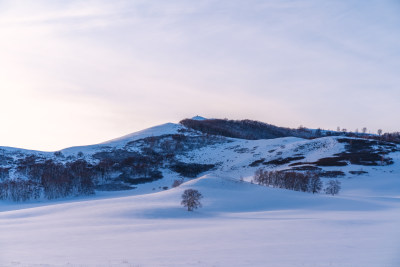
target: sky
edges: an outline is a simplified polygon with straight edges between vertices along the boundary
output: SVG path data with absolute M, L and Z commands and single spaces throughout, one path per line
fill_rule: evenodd
M 297 127 L 301 125 L 312 128 L 336 129 L 338 126 L 352 131 L 366 127 L 372 132 L 382 128 L 384 132 L 400 131 L 400 0 L 349 0 L 345 1 L 289 0 L 276 1 L 206 0 L 193 1 L 175 0 L 79 0 L 0 0 L 0 145 L 52 151 L 71 146 L 98 143 L 152 126 L 198 115 L 209 118 L 252 119 L 287 127 Z

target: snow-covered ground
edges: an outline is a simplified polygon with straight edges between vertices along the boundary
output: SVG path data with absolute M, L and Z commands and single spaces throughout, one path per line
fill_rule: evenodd
M 117 196 L 100 199 L 85 199 L 36 207 L 0 212 L 0 266 L 317 266 L 359 267 L 374 266 L 396 267 L 400 265 L 400 193 L 396 193 L 400 187 L 399 171 L 366 177 L 361 176 L 343 180 L 343 194 L 336 196 L 317 195 L 264 187 L 223 177 L 207 176 L 190 181 L 177 188 L 157 193 L 132 196 Z M 187 212 L 179 204 L 182 191 L 188 188 L 198 189 L 204 196 L 202 208 L 194 212 Z
M 269 160 L 304 155 L 303 162 L 311 162 L 343 151 L 344 145 L 336 141 L 336 136 L 309 140 L 289 137 L 270 140 L 253 141 L 232 139 L 228 142 L 204 147 L 177 157 L 184 162 L 209 163 L 218 164 L 216 168 L 199 178 L 188 181 L 176 188 L 163 191 L 162 186 L 170 186 L 178 174 L 164 169 L 164 179 L 141 185 L 134 190 L 117 192 L 98 192 L 93 196 L 46 201 L 42 200 L 23 203 L 0 202 L 0 266 L 247 266 L 384 267 L 400 267 L 400 152 L 390 154 L 396 164 L 385 166 L 362 166 L 324 167 L 323 170 L 340 170 L 347 174 L 339 180 L 343 183 L 340 195 L 310 194 L 260 186 L 250 182 L 256 168 L 248 165 L 259 159 Z M 65 155 L 82 151 L 89 154 L 109 147 L 123 147 L 128 141 L 155 135 L 178 133 L 180 126 L 173 124 L 166 124 L 96 146 L 73 148 L 62 150 Z M 182 192 L 188 188 L 198 189 L 203 195 L 203 208 L 188 213 L 180 204 Z M 351 175 L 348 171 L 361 170 L 368 172 L 361 175 Z M 287 169 L 287 164 L 274 169 Z

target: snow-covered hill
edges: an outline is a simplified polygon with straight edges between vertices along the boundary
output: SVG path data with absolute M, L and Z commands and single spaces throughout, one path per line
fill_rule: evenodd
M 22 202 L 0 199 L 0 266 L 339 266 L 379 266 L 400 267 L 400 153 L 397 144 L 339 136 L 330 136 L 312 139 L 293 137 L 257 140 L 248 140 L 209 135 L 189 129 L 182 125 L 168 123 L 97 145 L 70 148 L 54 153 L 49 153 L 1 147 L 1 157 L 2 181 L 20 179 L 38 181 L 33 175 L 42 167 L 66 166 L 60 173 L 78 172 L 94 179 L 95 194 L 72 194 L 62 197 L 49 199 L 44 196 Z M 313 194 L 263 186 L 252 183 L 254 172 L 260 168 L 271 170 L 315 171 L 325 183 L 333 178 L 341 181 L 342 189 L 339 195 Z M 187 188 L 198 189 L 203 195 L 202 208 L 193 212 L 188 212 L 180 206 L 182 192 Z M 172 182 L 178 179 L 184 182 L 180 187 L 171 188 Z M 159 172 L 162 176 L 152 177 Z
M 82 177 L 83 170 L 94 185 L 89 185 L 96 190 L 110 190 L 133 189 L 135 193 L 159 191 L 171 186 L 173 180 L 193 178 L 206 173 L 232 176 L 237 179 L 246 178 L 249 182 L 256 169 L 263 168 L 272 170 L 319 171 L 323 176 L 351 176 L 365 166 L 375 166 L 391 164 L 391 154 L 399 150 L 396 144 L 339 136 L 334 136 L 306 139 L 295 137 L 287 137 L 271 139 L 251 140 L 231 138 L 222 136 L 205 134 L 191 129 L 179 124 L 167 123 L 96 145 L 69 148 L 52 153 L 4 147 L 0 148 L 0 179 L 4 181 L 18 179 L 35 181 L 43 184 L 43 176 L 56 177 L 63 173 L 72 178 L 78 171 Z M 81 195 L 92 191 L 71 188 L 69 194 Z M 201 121 L 207 120 L 201 117 Z

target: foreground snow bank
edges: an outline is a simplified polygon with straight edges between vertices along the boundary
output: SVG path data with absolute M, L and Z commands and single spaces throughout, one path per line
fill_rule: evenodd
M 153 194 L 58 204 L 0 213 L 0 266 L 190 266 L 361 266 L 399 266 L 400 208 L 399 198 L 393 197 L 378 198 L 366 196 L 340 196 L 334 197 L 302 193 L 270 188 L 218 177 L 209 176 L 190 181 L 177 188 Z M 194 212 L 188 212 L 179 205 L 182 192 L 188 188 L 198 189 L 204 196 L 203 208 Z

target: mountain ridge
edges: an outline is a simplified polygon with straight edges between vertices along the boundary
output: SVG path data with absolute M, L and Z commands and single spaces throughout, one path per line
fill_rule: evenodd
M 235 176 L 251 177 L 259 169 L 302 172 L 311 171 L 318 173 L 322 177 L 347 177 L 359 172 L 361 167 L 370 166 L 386 166 L 394 163 L 391 154 L 400 150 L 396 144 L 370 139 L 351 137 L 343 135 L 331 136 L 316 136 L 312 130 L 300 129 L 303 135 L 307 133 L 308 138 L 288 136 L 268 139 L 258 139 L 234 138 L 205 130 L 188 127 L 183 124 L 166 123 L 95 145 L 72 147 L 54 152 L 46 152 L 0 147 L 0 184 L 5 188 L 10 188 L 10 183 L 15 183 L 19 186 L 25 186 L 29 192 L 37 192 L 37 195 L 30 195 L 29 198 L 57 198 L 72 195 L 81 195 L 92 194 L 99 191 L 132 190 L 139 193 L 169 189 L 174 180 L 186 181 L 208 173 L 222 176 L 236 172 Z M 186 119 L 186 122 L 211 123 L 212 131 L 235 124 L 241 127 L 249 127 L 244 136 L 249 132 L 259 132 L 266 125 L 268 130 L 271 125 L 250 121 L 233 121 L 204 118 L 200 120 Z M 9 198 L 11 194 L 7 193 L 0 198 Z M 60 192 L 54 195 L 54 190 Z M 299 131 L 291 129 L 290 132 Z

